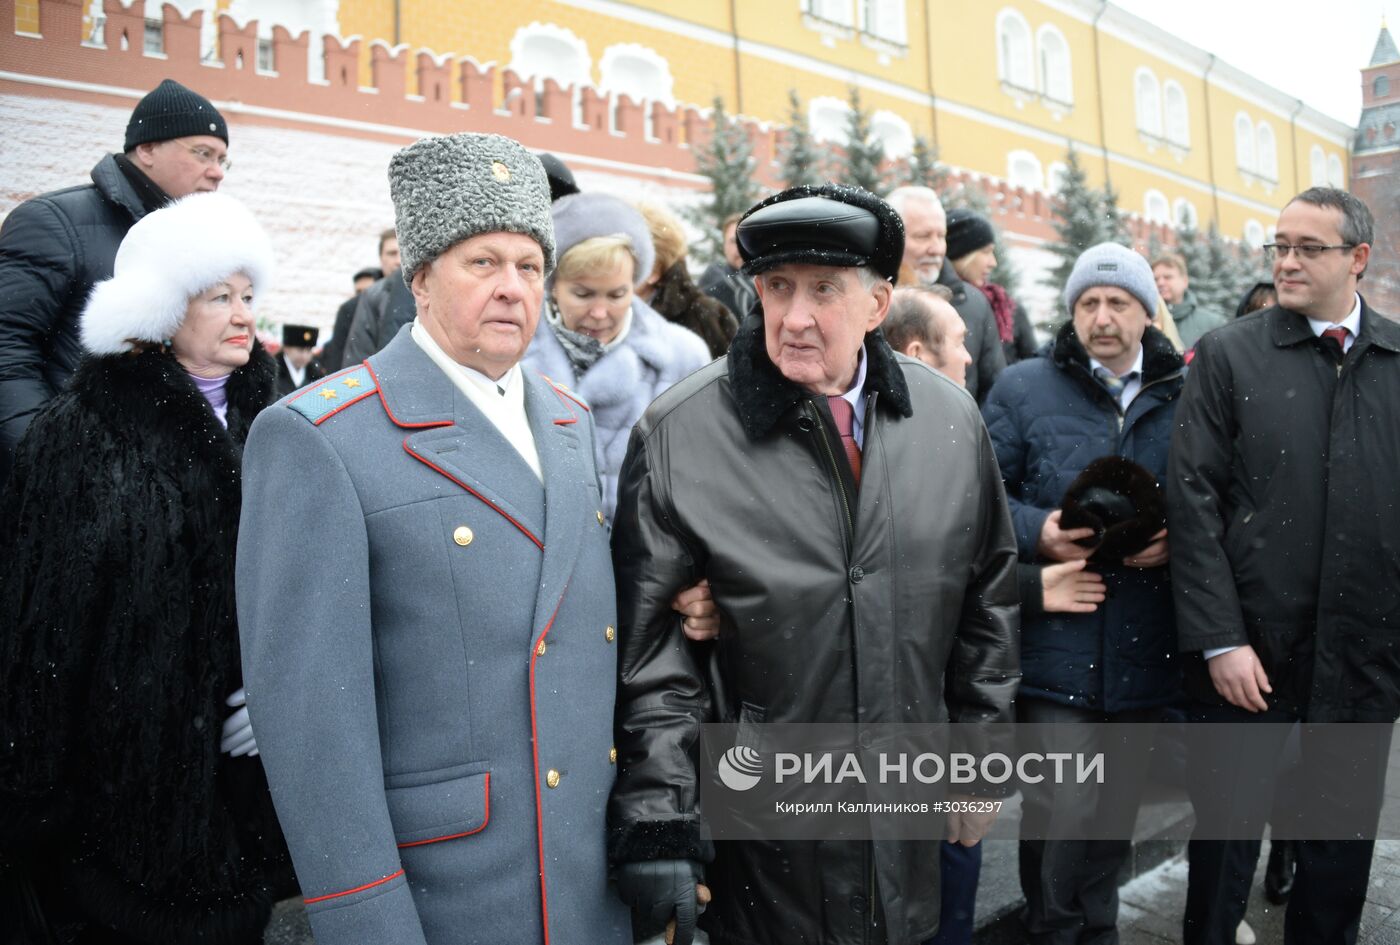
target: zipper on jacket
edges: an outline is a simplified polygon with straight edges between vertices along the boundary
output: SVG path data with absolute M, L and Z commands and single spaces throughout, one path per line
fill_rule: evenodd
M 854 542 L 854 525 L 849 502 L 839 464 L 836 460 L 819 413 L 812 401 L 807 399 L 804 403 L 804 411 L 814 422 L 813 433 L 822 445 L 823 451 L 827 458 L 834 478 L 844 517 L 846 542 L 845 547 L 845 559 L 848 566 Z

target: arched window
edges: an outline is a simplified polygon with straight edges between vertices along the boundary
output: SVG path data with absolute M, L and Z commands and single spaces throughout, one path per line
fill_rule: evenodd
M 674 104 L 673 89 L 674 81 L 667 60 L 650 48 L 633 43 L 610 45 L 603 53 L 599 62 L 601 79 L 598 90 L 604 94 L 625 95 L 636 102 L 655 101 L 670 106 Z
M 1310 186 L 1322 186 L 1326 184 L 1327 180 L 1326 158 L 1321 145 L 1313 145 L 1309 151 L 1310 165 Z
M 1000 81 L 1019 88 L 1033 91 L 1035 87 L 1031 33 L 1028 23 L 1020 13 L 1008 7 L 999 13 L 997 19 L 997 51 L 998 73 Z
M 1044 176 L 1040 160 L 1032 152 L 1021 150 L 1008 153 L 1008 166 L 1007 181 L 1013 186 L 1035 191 L 1044 190 Z
M 817 97 L 810 100 L 808 118 L 810 132 L 815 141 L 844 145 L 847 141 L 850 111 L 849 106 L 844 100 L 832 97 Z
M 1243 233 L 1244 241 L 1253 249 L 1257 249 L 1264 244 L 1266 235 L 1265 230 L 1261 223 L 1254 219 L 1248 219 L 1245 224 Z
M 1134 83 L 1137 127 L 1142 132 L 1160 138 L 1162 134 L 1162 119 L 1158 79 L 1152 71 L 1144 67 L 1137 70 Z
M 1254 146 L 1254 128 L 1252 122 L 1247 114 L 1240 112 L 1235 119 L 1235 129 L 1237 164 L 1239 168 L 1246 171 L 1253 172 L 1257 169 Z
M 1151 189 L 1145 193 L 1144 208 L 1144 218 L 1150 223 L 1165 224 L 1169 225 L 1172 221 L 1170 207 L 1167 199 L 1164 194 L 1157 190 Z
M 1380 75 L 1373 81 L 1373 96 L 1377 98 L 1385 97 L 1389 94 L 1390 86 L 1390 82 L 1388 77 L 1384 75 Z
M 1059 191 L 1063 185 L 1064 176 L 1067 172 L 1067 166 L 1064 162 L 1054 161 L 1046 168 L 1046 185 L 1049 192 L 1055 193 Z
M 1194 230 L 1199 228 L 1199 218 L 1197 210 L 1192 202 L 1184 198 L 1179 198 L 1173 202 L 1172 218 L 1175 225 L 1179 227 Z
M 881 110 L 875 112 L 871 118 L 871 135 L 881 142 L 886 157 L 893 160 L 905 157 L 912 153 L 914 144 L 914 133 L 908 122 L 900 116 L 892 112 Z
M 1073 104 L 1072 66 L 1069 47 L 1063 35 L 1056 27 L 1047 24 L 1041 27 L 1037 35 L 1039 55 L 1039 68 L 1040 90 L 1045 97 L 1055 102 Z
M 1258 173 L 1267 180 L 1274 181 L 1278 180 L 1278 163 L 1276 141 L 1272 127 L 1266 122 L 1260 121 L 1257 128 L 1257 145 L 1256 156 Z
M 1184 147 L 1189 147 L 1190 141 L 1189 113 L 1186 95 L 1180 84 L 1173 80 L 1167 80 L 1163 87 L 1166 137 L 1169 142 Z
M 1328 185 L 1336 188 L 1341 188 L 1345 186 L 1343 167 L 1340 157 L 1335 154 L 1330 154 L 1327 159 L 1327 181 Z
M 590 85 L 591 81 L 591 62 L 586 43 L 571 31 L 554 25 L 534 22 L 517 30 L 510 44 L 511 58 L 508 68 L 523 78 L 532 78 L 537 86 L 550 78 L 562 87 Z

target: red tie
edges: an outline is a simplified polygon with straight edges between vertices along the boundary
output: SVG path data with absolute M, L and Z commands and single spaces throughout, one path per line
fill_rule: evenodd
M 861 456 L 860 449 L 854 437 L 853 428 L 854 411 L 852 405 L 842 396 L 830 396 L 828 400 L 833 419 L 842 441 L 842 445 L 849 463 L 856 486 L 859 486 L 861 471 Z
M 1345 353 L 1345 342 L 1350 332 L 1347 328 L 1339 327 L 1325 329 L 1320 337 L 1334 341 L 1340 352 Z

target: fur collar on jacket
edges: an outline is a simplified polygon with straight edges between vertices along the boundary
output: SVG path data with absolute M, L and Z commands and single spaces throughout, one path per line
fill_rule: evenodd
M 1164 334 L 1153 326 L 1149 326 L 1143 337 L 1143 384 L 1151 383 L 1183 370 L 1185 366 L 1184 360 Z M 1090 368 L 1090 356 L 1075 332 L 1073 321 L 1069 319 L 1061 328 L 1055 339 L 1050 353 L 1053 363 L 1062 369 L 1074 367 L 1081 369 L 1084 377 L 1093 377 Z
M 80 404 L 113 429 L 126 429 L 162 435 L 221 465 L 241 461 L 241 447 L 257 414 L 272 401 L 276 375 L 276 365 L 257 340 L 249 363 L 230 374 L 227 389 L 228 401 L 226 430 L 181 365 L 165 350 L 148 350 L 137 353 L 88 358 L 75 373 L 68 387 Z
M 810 396 L 806 390 L 785 378 L 773 364 L 767 354 L 761 306 L 741 323 L 728 355 L 729 379 L 742 424 L 750 440 L 757 440 L 768 434 L 783 416 L 798 403 Z M 879 328 L 866 335 L 865 350 L 868 361 L 866 387 L 880 395 L 879 407 L 887 407 L 903 417 L 913 416 L 912 402 L 906 381 L 893 353 Z

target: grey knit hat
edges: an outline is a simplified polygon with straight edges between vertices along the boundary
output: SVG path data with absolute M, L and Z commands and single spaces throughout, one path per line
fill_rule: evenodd
M 1063 297 L 1068 310 L 1072 313 L 1078 297 L 1093 286 L 1114 286 L 1127 291 L 1141 302 L 1150 318 L 1155 316 L 1159 297 L 1150 265 L 1142 255 L 1117 243 L 1105 242 L 1092 247 L 1080 255 L 1065 286 Z
M 492 232 L 517 232 L 535 239 L 544 251 L 546 272 L 554 268 L 555 250 L 549 186 L 542 163 L 516 140 L 494 134 L 462 133 L 424 138 L 394 154 L 388 168 L 390 191 L 394 205 L 403 279 L 410 283 L 417 270 L 457 243 L 480 234 Z
M 553 206 L 553 218 L 560 259 L 576 245 L 588 239 L 606 236 L 622 236 L 627 238 L 636 264 L 633 282 L 638 284 L 651 275 L 655 257 L 654 245 L 645 219 L 637 209 L 619 198 L 596 192 L 562 196 Z

